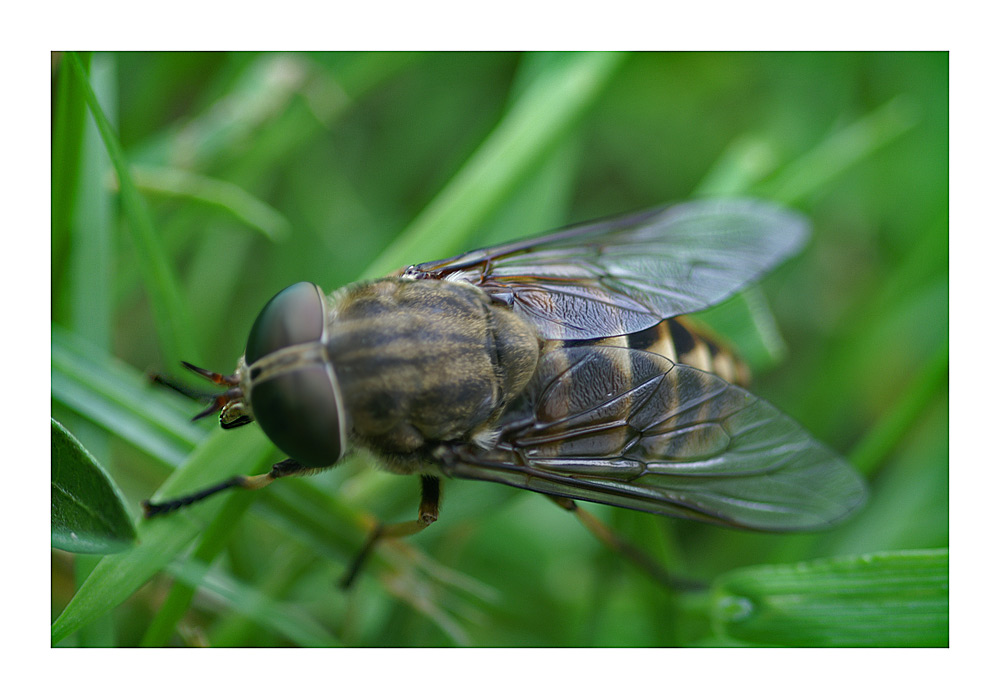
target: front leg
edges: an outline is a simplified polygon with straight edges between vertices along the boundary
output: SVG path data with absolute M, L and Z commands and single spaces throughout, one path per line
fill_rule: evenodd
M 238 475 L 212 486 L 191 494 L 177 498 L 156 503 L 147 500 L 142 503 L 146 519 L 169 513 L 180 508 L 186 507 L 224 490 L 235 487 L 247 490 L 258 490 L 283 477 L 308 475 L 322 469 L 304 466 L 293 459 L 286 459 L 273 465 L 268 473 L 254 476 Z

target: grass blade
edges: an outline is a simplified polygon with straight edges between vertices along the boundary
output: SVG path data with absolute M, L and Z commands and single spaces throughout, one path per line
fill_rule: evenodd
M 363 274 L 362 279 L 379 276 L 417 260 L 429 259 L 459 248 L 476 226 L 482 224 L 512 190 L 559 140 L 566 135 L 607 83 L 623 60 L 619 53 L 582 53 L 565 55 L 564 60 L 550 63 L 523 92 L 501 121 L 459 171 L 385 252 L 376 259 Z
M 774 646 L 875 647 L 940 647 L 948 645 L 948 550 L 891 552 L 827 559 L 791 565 L 757 566 L 736 570 L 719 578 L 713 588 L 714 602 L 712 610 L 715 629 L 723 637 L 744 643 Z
M 175 513 L 172 517 L 141 521 L 138 526 L 139 544 L 129 552 L 104 557 L 52 625 L 52 643 L 56 644 L 78 629 L 115 608 L 151 577 L 167 565 L 205 528 L 204 519 L 217 513 L 227 499 L 233 497 L 252 497 L 253 494 L 240 492 L 209 500 L 194 511 Z M 260 468 L 271 454 L 268 441 L 260 431 L 249 431 L 241 440 L 228 439 L 224 432 L 218 432 L 201 444 L 182 468 L 175 472 L 160 491 L 160 498 L 170 497 L 251 469 Z
M 167 645 L 175 629 L 191 603 L 201 580 L 186 578 L 175 582 L 163 603 L 158 610 L 142 638 L 141 645 L 145 647 L 157 647 Z M 230 498 L 221 506 L 219 514 L 202 534 L 195 550 L 190 558 L 190 562 L 207 568 L 222 550 L 236 529 L 231 523 L 239 520 L 245 513 L 251 503 L 251 498 Z
M 901 441 L 923 412 L 941 393 L 948 381 L 949 359 L 949 346 L 946 338 L 938 350 L 883 418 L 869 430 L 851 452 L 850 461 L 864 474 L 872 474 Z
M 203 591 L 222 601 L 226 606 L 258 624 L 287 638 L 302 647 L 332 647 L 342 645 L 336 637 L 297 610 L 267 597 L 256 588 L 243 584 L 234 578 L 214 570 L 209 570 L 205 564 L 194 560 L 172 564 L 169 570 L 188 586 L 197 586 Z
M 117 136 L 102 109 L 75 54 L 69 52 L 66 57 L 96 123 L 120 184 L 122 207 L 142 265 L 149 271 L 143 276 L 155 319 L 159 345 L 169 366 L 176 366 L 183 357 L 197 357 L 189 332 L 192 325 L 169 261 L 155 232 L 151 216 L 134 183 Z
M 69 227 L 76 195 L 84 125 L 87 107 L 75 78 L 64 64 L 60 70 L 56 90 L 52 128 L 51 177 L 51 217 L 53 288 L 57 291 L 53 295 L 54 299 L 59 299 L 58 284 L 63 277 L 65 261 L 69 251 Z M 89 53 L 80 57 L 85 69 L 89 66 Z
M 759 195 L 786 203 L 801 202 L 816 191 L 821 191 L 849 168 L 870 157 L 872 153 L 890 143 L 914 127 L 919 121 L 919 113 L 913 102 L 904 95 L 900 95 L 846 127 L 838 130 L 796 161 L 781 169 L 754 191 Z
M 288 238 L 292 226 L 283 215 L 239 186 L 232 183 L 176 168 L 135 166 L 132 173 L 136 186 L 144 192 L 190 199 L 226 210 L 247 225 L 257 230 L 273 241 L 279 242 Z
M 53 400 L 124 440 L 165 464 L 174 467 L 184 461 L 190 451 L 206 434 L 206 428 L 190 422 L 191 402 L 154 386 L 148 378 L 133 368 L 71 333 L 52 325 L 52 356 L 51 388 Z

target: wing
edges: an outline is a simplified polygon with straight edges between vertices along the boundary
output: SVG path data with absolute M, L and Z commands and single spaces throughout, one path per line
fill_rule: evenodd
M 412 278 L 438 278 L 472 283 L 534 325 L 546 339 L 580 340 L 621 335 L 647 328 L 666 318 L 698 311 L 722 301 L 794 253 L 804 244 L 809 226 L 803 217 L 771 204 L 750 200 L 720 200 L 692 202 L 577 226 L 533 239 L 475 251 L 450 259 L 408 267 L 401 276 Z
M 512 411 L 495 449 L 467 453 L 442 468 L 448 476 L 493 481 L 548 494 L 756 530 L 783 531 L 822 528 L 840 520 L 863 503 L 867 492 L 859 475 L 839 456 L 812 438 L 800 425 L 765 401 L 714 376 L 646 351 L 614 347 L 578 346 L 547 352 L 522 404 Z

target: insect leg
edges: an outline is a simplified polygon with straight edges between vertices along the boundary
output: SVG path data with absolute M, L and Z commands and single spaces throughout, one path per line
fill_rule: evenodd
M 147 500 L 142 503 L 145 515 L 147 519 L 174 511 L 205 499 L 210 496 L 227 489 L 235 487 L 248 490 L 258 490 L 268 485 L 275 480 L 282 477 L 296 475 L 305 475 L 318 469 L 304 466 L 293 459 L 286 459 L 273 465 L 269 473 L 253 476 L 238 475 L 200 491 L 188 495 L 158 503 L 153 503 Z
M 560 507 L 576 515 L 582 524 L 597 538 L 612 550 L 623 555 L 658 582 L 672 588 L 699 588 L 704 586 L 697 583 L 681 579 L 668 573 L 662 566 L 640 549 L 634 546 L 619 536 L 599 519 L 589 512 L 579 507 L 574 500 L 560 496 L 547 495 L 553 502 Z
M 387 525 L 379 523 L 374 528 L 357 556 L 339 583 L 341 589 L 348 589 L 356 578 L 364 563 L 379 540 L 387 538 L 401 538 L 420 532 L 438 519 L 440 496 L 440 482 L 437 477 L 422 475 L 421 480 L 421 499 L 416 520 Z

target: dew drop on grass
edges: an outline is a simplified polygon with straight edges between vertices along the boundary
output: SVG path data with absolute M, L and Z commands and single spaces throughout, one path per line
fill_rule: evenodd
M 754 606 L 751 600 L 744 597 L 732 596 L 728 596 L 721 599 L 719 603 L 719 608 L 724 618 L 732 622 L 739 622 L 748 618 L 754 611 Z

